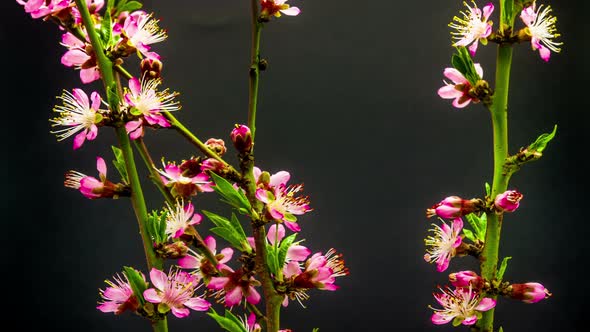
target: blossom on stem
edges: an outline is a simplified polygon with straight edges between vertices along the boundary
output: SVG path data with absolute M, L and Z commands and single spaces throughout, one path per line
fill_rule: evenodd
M 462 271 L 458 272 L 449 274 L 449 280 L 454 287 L 461 288 L 467 288 L 471 286 L 476 290 L 481 289 L 484 282 L 482 278 L 476 273 L 472 271 Z
M 158 311 L 164 313 L 171 310 L 173 315 L 179 318 L 187 317 L 190 313 L 189 308 L 196 311 L 207 311 L 211 305 L 209 302 L 198 296 L 194 296 L 194 293 L 198 287 L 200 280 L 196 276 L 183 271 L 171 268 L 168 275 L 161 271 L 153 268 L 150 272 L 150 279 L 155 288 L 150 288 L 144 291 L 143 295 L 146 301 L 156 304 L 158 304 Z
M 467 106 L 472 101 L 475 103 L 479 102 L 478 98 L 470 94 L 470 90 L 472 89 L 471 83 L 467 80 L 461 72 L 454 68 L 446 68 L 444 71 L 444 75 L 453 82 L 453 84 L 445 82 L 445 86 L 441 87 L 438 91 L 439 96 L 444 99 L 454 99 L 452 105 L 457 108 L 462 108 Z M 483 78 L 483 69 L 479 63 L 475 63 L 474 66 L 476 71 L 480 78 Z
M 466 200 L 456 196 L 447 197 L 437 204 L 426 210 L 426 216 L 430 218 L 436 215 L 442 218 L 449 219 L 457 218 L 476 211 L 483 208 L 483 203 L 480 199 L 476 199 Z
M 255 286 L 260 286 L 260 283 L 252 276 L 245 273 L 243 269 L 239 269 L 236 271 L 227 266 L 223 266 L 220 271 L 222 275 L 221 277 L 212 277 L 207 286 L 210 289 L 218 290 L 216 296 L 224 295 L 224 303 L 228 308 L 241 303 L 243 296 L 248 303 L 255 305 L 260 301 L 261 297 L 255 288 Z
M 69 32 L 62 35 L 62 45 L 68 48 L 68 51 L 62 56 L 61 61 L 62 64 L 68 67 L 75 67 L 76 69 L 80 69 L 80 78 L 83 83 L 90 83 L 100 78 L 100 73 L 96 58 L 91 45 L 83 42 Z
M 166 229 L 165 234 L 170 238 L 178 238 L 184 234 L 188 227 L 200 224 L 202 217 L 200 214 L 194 212 L 194 205 L 190 202 L 185 205 L 183 201 L 177 201 L 177 204 L 173 207 L 167 203 Z
M 545 61 L 549 61 L 551 51 L 558 53 L 562 50 L 560 47 L 563 43 L 552 40 L 560 36 L 556 31 L 555 24 L 557 20 L 555 16 L 549 15 L 552 10 L 550 6 L 547 6 L 541 11 L 542 5 L 537 9 L 535 0 L 531 5 L 523 9 L 520 16 L 526 27 L 524 33 L 531 38 L 531 45 L 533 50 L 539 50 L 540 57 Z
M 103 300 L 97 307 L 97 309 L 105 313 L 112 312 L 117 315 L 120 314 L 126 310 L 135 311 L 139 308 L 139 303 L 137 299 L 134 295 L 127 276 L 123 271 L 123 277 L 117 275 L 113 277 L 114 282 L 108 280 L 104 281 L 110 286 L 103 290 L 101 288 L 100 294 Z
M 63 100 L 63 105 L 58 105 L 52 110 L 60 115 L 48 121 L 52 122 L 52 127 L 59 126 L 64 126 L 65 128 L 60 129 L 50 132 L 57 135 L 58 141 L 63 140 L 75 134 L 73 145 L 74 150 L 80 148 L 86 140 L 93 140 L 96 138 L 98 131 L 97 125 L 104 119 L 102 114 L 106 114 L 110 111 L 100 109 L 102 100 L 100 96 L 97 92 L 92 92 L 90 100 L 85 92 L 80 89 L 73 89 L 72 93 L 66 91 L 57 98 Z
M 476 3 L 472 0 L 473 6 L 471 8 L 467 2 L 463 4 L 469 9 L 461 12 L 463 19 L 455 16 L 452 23 L 449 24 L 450 27 L 456 30 L 456 32 L 452 32 L 453 38 L 458 40 L 452 45 L 457 47 L 461 46 L 466 47 L 469 45 L 468 49 L 473 57 L 475 55 L 480 39 L 484 44 L 486 39 L 492 32 L 492 22 L 488 20 L 494 9 L 494 5 L 489 3 L 483 7 L 483 11 L 477 7 Z
M 526 303 L 536 303 L 551 296 L 552 295 L 542 284 L 534 282 L 530 282 L 523 284 L 513 284 L 509 286 L 509 294 L 511 298 L 515 299 L 520 300 Z
M 285 3 L 289 0 L 261 0 L 260 3 L 261 7 L 261 11 L 260 15 L 264 18 L 269 18 L 272 16 L 279 17 L 283 14 L 290 16 L 296 16 L 300 13 L 300 9 L 297 7 L 292 7 Z
M 129 109 L 130 114 L 139 118 L 136 120 L 130 121 L 125 124 L 125 128 L 131 139 L 136 139 L 143 136 L 144 132 L 143 128 L 146 123 L 151 126 L 170 127 L 171 125 L 161 112 L 167 112 L 179 110 L 181 108 L 178 101 L 173 100 L 179 94 L 175 93 L 171 93 L 166 89 L 162 91 L 156 91 L 157 87 L 161 84 L 161 79 L 142 79 L 141 81 L 136 78 L 129 79 L 129 88 L 125 90 L 125 104 Z
M 68 8 L 72 5 L 72 0 L 30 0 L 26 1 L 22 0 L 16 0 L 17 3 L 24 6 L 25 12 L 31 15 L 31 17 L 35 19 L 43 17 L 50 15 L 57 15 L 61 11 Z
M 211 276 L 216 275 L 216 271 L 226 267 L 225 263 L 231 260 L 233 253 L 233 249 L 229 247 L 222 249 L 219 254 L 216 251 L 216 241 L 214 237 L 208 236 L 203 241 L 205 245 L 215 257 L 217 259 L 218 265 L 214 267 L 206 257 L 189 249 L 191 253 L 178 260 L 178 265 L 185 269 L 192 269 L 201 274 L 205 280 L 209 280 Z
M 434 228 L 429 230 L 434 233 L 432 236 L 428 236 L 424 241 L 426 246 L 428 247 L 424 256 L 425 261 L 432 263 L 435 262 L 437 266 L 437 272 L 443 272 L 448 268 L 451 258 L 455 256 L 457 247 L 459 247 L 462 242 L 462 238 L 460 234 L 463 227 L 463 222 L 461 218 L 455 218 L 450 226 L 443 221 L 443 225 L 439 226 L 433 223 Z
M 303 261 L 311 254 L 311 250 L 304 246 L 297 244 L 300 242 L 296 242 L 289 246 L 286 254 L 285 263 L 292 261 Z M 267 240 L 271 246 L 279 246 L 279 245 L 285 236 L 285 228 L 280 224 L 274 224 L 269 227 L 267 235 Z M 256 246 L 251 244 L 252 248 Z M 255 239 L 251 238 L 252 242 Z
M 230 132 L 230 137 L 235 148 L 241 154 L 248 153 L 252 150 L 253 144 L 252 134 L 250 128 L 244 125 L 240 125 L 236 124 L 234 129 Z
M 455 320 L 454 324 L 461 324 L 469 326 L 475 324 L 478 318 L 479 313 L 495 308 L 496 302 L 493 298 L 482 298 L 478 292 L 473 291 L 471 286 L 467 288 L 457 288 L 453 290 L 449 288 L 445 290 L 439 288 L 442 293 L 437 294 L 433 294 L 438 303 L 444 308 L 442 309 L 430 308 L 434 310 L 431 320 L 434 324 L 439 325 L 445 324 Z
M 149 45 L 163 41 L 167 38 L 166 32 L 159 27 L 158 24 L 159 20 L 153 18 L 151 14 L 147 14 L 146 12 L 139 10 L 128 15 L 122 25 L 117 23 L 113 28 L 114 32 L 122 34 L 122 38 L 117 47 L 118 48 L 128 48 L 137 50 L 144 56 L 151 59 L 159 60 L 161 55 L 150 51 L 151 47 Z
M 209 177 L 206 173 L 202 172 L 192 176 L 185 175 L 181 168 L 174 163 L 169 163 L 164 166 L 164 170 L 156 170 L 161 174 L 161 178 L 164 184 L 171 189 L 171 194 L 176 197 L 187 197 L 196 195 L 201 192 L 213 192 L 213 184 Z
M 129 189 L 126 185 L 113 183 L 106 178 L 107 171 L 106 164 L 103 158 L 97 156 L 97 169 L 99 172 L 99 179 L 94 178 L 73 170 L 66 172 L 64 185 L 70 188 L 79 190 L 84 196 L 90 199 L 105 198 L 117 198 L 120 196 L 126 196 L 130 195 Z
M 502 212 L 513 212 L 519 207 L 520 201 L 523 197 L 521 193 L 515 190 L 508 190 L 503 193 L 498 195 L 497 195 L 494 201 L 494 205 L 497 211 Z
M 296 223 L 297 219 L 294 215 L 301 215 L 312 210 L 309 205 L 309 198 L 306 196 L 295 197 L 296 194 L 303 189 L 303 185 L 291 185 L 287 187 L 285 184 L 280 184 L 271 191 L 260 188 L 256 190 L 256 198 L 265 204 L 268 217 L 279 222 L 284 222 L 289 229 L 295 232 L 300 231 L 300 226 Z

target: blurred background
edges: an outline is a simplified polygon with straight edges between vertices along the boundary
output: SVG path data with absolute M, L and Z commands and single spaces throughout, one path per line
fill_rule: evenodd
M 451 331 L 453 326 L 434 326 L 430 323 L 432 292 L 448 278 L 423 261 L 423 240 L 433 220 L 426 219 L 424 210 L 450 194 L 468 198 L 484 196 L 484 183 L 492 180 L 491 123 L 488 111 L 480 104 L 457 110 L 436 95 L 452 53 L 448 23 L 463 7 L 461 1 L 288 1 L 302 9 L 301 15 L 271 21 L 262 32 L 262 55 L 270 63 L 261 80 L 256 153 L 258 166 L 269 171 L 289 170 L 293 183 L 304 183 L 314 211 L 300 218 L 301 236 L 314 252 L 334 247 L 344 255 L 351 276 L 336 280 L 342 288 L 336 292 L 313 291 L 305 309 L 293 302 L 283 313 L 281 326 L 306 332 L 317 326 L 321 332 L 362 330 Z M 31 19 L 15 1 L 1 1 L 3 16 L 0 25 L 1 61 L 4 73 L 2 151 L 3 274 L 4 315 L 22 331 L 58 329 L 62 331 L 149 331 L 146 321 L 129 313 L 119 316 L 103 314 L 95 309 L 104 281 L 127 265 L 146 270 L 136 222 L 128 199 L 89 201 L 77 192 L 63 187 L 63 174 L 72 168 L 95 177 L 95 156 L 111 158 L 110 145 L 116 144 L 114 132 L 108 128 L 100 130 L 97 139 L 72 152 L 72 140 L 57 143 L 47 120 L 61 90 L 82 87 L 78 72 L 61 65 L 60 31 L 53 24 Z M 552 1 L 564 50 L 544 63 L 528 44 L 517 45 L 514 52 L 509 109 L 510 149 L 515 152 L 558 124 L 558 131 L 541 160 L 527 165 L 513 177 L 510 187 L 525 194 L 518 211 L 505 217 L 500 256 L 512 256 L 505 278 L 517 282 L 540 281 L 554 294 L 550 299 L 534 305 L 503 299 L 497 304 L 496 327 L 503 326 L 504 331 L 574 331 L 585 322 L 585 298 L 589 293 L 585 269 L 587 257 L 587 137 L 589 102 L 585 91 L 588 85 L 588 22 L 580 16 L 587 4 L 581 1 Z M 153 47 L 163 57 L 165 86 L 180 93 L 183 109 L 174 115 L 202 139 L 223 138 L 230 147 L 229 134 L 234 124 L 246 122 L 250 33 L 249 1 L 172 1 L 144 1 L 146 11 L 153 11 L 169 34 L 168 40 Z M 155 159 L 180 160 L 199 153 L 174 131 L 148 131 L 145 138 Z M 202 313 L 192 312 L 188 319 L 169 318 L 171 331 L 213 331 L 221 329 Z M 480 46 L 476 59 L 484 67 L 484 76 L 493 86 L 495 45 Z M 224 213 L 213 194 L 196 197 L 197 208 Z M 476 268 L 477 262 L 470 257 L 453 260 L 448 272 Z M 163 201 L 146 180 L 148 209 L 159 209 Z M 83 86 L 86 91 L 101 90 L 100 83 Z M 227 159 L 237 161 L 230 152 Z

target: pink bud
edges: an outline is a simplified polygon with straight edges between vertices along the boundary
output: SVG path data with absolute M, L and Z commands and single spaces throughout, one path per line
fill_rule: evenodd
M 483 207 L 483 202 L 479 199 L 464 200 L 460 197 L 456 196 L 449 196 L 439 203 L 435 205 L 426 211 L 427 217 L 431 217 L 437 215 L 442 218 L 449 219 L 459 218 L 464 215 L 477 211 Z
M 520 300 L 526 303 L 535 303 L 547 298 L 552 295 L 542 284 L 533 282 L 522 284 L 512 284 L 510 287 L 511 291 L 510 296 L 515 299 Z
M 210 149 L 216 153 L 217 155 L 222 156 L 227 150 L 224 141 L 221 139 L 209 138 L 205 143 L 209 149 Z
M 221 162 L 213 158 L 208 158 L 201 163 L 201 170 L 204 171 L 209 170 L 215 173 L 218 173 L 225 169 L 226 166 Z
M 515 190 L 508 190 L 501 194 L 497 195 L 494 202 L 496 209 L 500 212 L 513 212 L 519 207 L 519 203 L 523 196 L 522 194 Z
M 472 271 L 462 271 L 458 272 L 449 274 L 449 280 L 454 287 L 461 288 L 467 288 L 471 285 L 475 289 L 480 289 L 483 285 L 483 279 L 474 272 Z
M 252 140 L 252 135 L 250 130 L 247 126 L 243 125 L 236 125 L 232 131 L 230 137 L 236 149 L 239 153 L 247 153 L 251 151 L 253 143 Z

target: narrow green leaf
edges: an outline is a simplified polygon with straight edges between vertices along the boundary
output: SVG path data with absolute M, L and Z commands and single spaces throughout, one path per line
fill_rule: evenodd
M 557 128 L 557 125 L 555 125 L 553 131 L 550 133 L 545 133 L 541 135 L 531 144 L 527 147 L 527 150 L 531 153 L 535 153 L 542 154 L 547 145 L 555 136 Z
M 209 219 L 217 226 L 222 228 L 226 228 L 233 229 L 233 228 L 230 221 L 224 217 L 208 211 L 202 209 L 203 215 L 204 213 L 207 217 Z
M 271 245 L 267 245 L 267 264 L 269 268 L 270 273 L 277 275 L 279 270 L 279 265 L 277 259 L 277 251 L 275 247 Z
M 101 33 L 103 45 L 104 49 L 108 49 L 112 43 L 112 27 L 111 12 L 109 8 L 110 7 L 111 7 L 112 0 L 111 1 L 107 1 L 107 9 L 104 14 L 104 18 L 101 22 Z
M 236 190 L 233 185 L 223 178 L 214 173 L 209 173 L 216 185 L 212 187 L 218 194 L 222 196 L 222 200 L 228 204 L 242 211 L 244 210 L 251 211 L 251 206 L 243 191 L 241 190 Z
M 239 220 L 233 212 L 230 220 L 229 220 L 233 229 L 238 233 L 239 233 L 244 240 L 246 240 L 246 235 Z
M 496 274 L 496 279 L 501 282 L 502 280 L 508 264 L 508 259 L 509 261 L 512 257 L 508 256 L 510 257 L 504 257 L 498 270 Z
M 491 194 L 491 188 L 489 184 L 489 183 L 486 182 L 485 185 L 485 189 L 486 195 L 488 198 Z
M 166 227 L 166 220 L 167 214 L 165 211 L 161 212 L 157 211 L 152 211 L 148 216 L 148 225 L 147 229 L 150 236 L 155 243 L 159 244 L 165 242 L 167 237 L 165 233 Z
M 237 234 L 234 230 L 230 228 L 215 227 L 210 229 L 210 231 L 219 236 L 228 242 L 234 247 L 239 250 L 241 250 L 242 246 L 242 244 Z
M 220 327 L 227 331 L 234 332 L 247 332 L 245 328 L 239 321 L 232 313 L 226 310 L 225 314 L 226 317 L 222 316 L 218 314 L 211 308 L 212 312 L 206 313 L 211 317 L 220 325 Z M 229 312 L 229 316 L 227 318 L 228 314 Z
M 464 228 L 463 229 L 463 233 L 465 236 L 467 238 L 473 242 L 476 242 L 476 237 L 472 231 L 468 229 Z
M 115 167 L 118 171 L 124 183 L 129 183 L 128 178 L 125 162 L 122 151 L 119 147 L 111 146 L 112 150 L 114 154 L 115 158 L 113 161 L 113 163 Z
M 500 23 L 508 27 L 512 28 L 512 27 L 514 23 L 515 14 L 514 9 L 514 0 L 501 0 L 500 7 L 501 11 L 500 12 Z
M 288 249 L 292 245 L 295 240 L 297 233 L 295 233 L 285 238 L 281 241 L 277 255 L 277 263 L 279 268 L 281 268 L 284 266 Z
M 226 318 L 231 320 L 237 324 L 241 326 L 243 326 L 243 324 L 241 320 L 235 315 L 230 311 L 226 309 L 225 312 L 225 316 Z M 245 331 L 245 328 L 244 329 Z
M 477 236 L 481 241 L 485 242 L 486 233 L 487 227 L 487 215 L 485 212 L 479 217 L 480 225 L 480 229 Z
M 503 332 L 503 330 L 504 332 L 503 327 L 500 327 L 498 331 L 499 332 Z
M 122 12 L 127 11 L 131 12 L 139 9 L 143 6 L 140 2 L 136 1 L 129 1 L 122 5 L 123 6 L 118 7 L 118 11 L 119 13 Z
M 128 279 L 132 290 L 134 294 L 142 306 L 144 305 L 145 301 L 143 297 L 143 293 L 147 288 L 147 284 L 142 274 L 138 271 L 131 267 L 124 266 L 124 272 Z
M 452 56 L 451 62 L 454 68 L 461 72 L 471 85 L 475 86 L 478 80 L 482 78 L 476 73 L 475 66 L 471 57 L 469 53 L 465 47 L 456 47 L 457 52 Z
M 481 224 L 479 217 L 473 213 L 472 213 L 465 215 L 465 218 L 473 229 L 477 239 L 477 234 L 479 234 L 480 230 L 480 222 Z

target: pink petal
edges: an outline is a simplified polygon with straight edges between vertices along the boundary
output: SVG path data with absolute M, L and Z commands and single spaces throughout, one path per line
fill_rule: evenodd
M 80 148 L 82 146 L 86 139 L 86 130 L 83 130 L 74 137 L 73 145 L 73 149 L 76 150 Z
M 233 249 L 228 247 L 221 250 L 221 254 L 223 255 L 223 258 L 218 261 L 218 262 L 222 264 L 227 262 L 232 258 L 233 254 Z
M 216 241 L 214 237 L 210 236 L 209 236 L 204 239 L 205 246 L 206 245 L 214 254 L 216 251 Z
M 463 325 L 469 326 L 475 324 L 477 320 L 477 316 L 475 315 L 471 315 L 473 316 L 466 317 L 462 322 Z
M 259 294 L 253 286 L 249 286 L 248 291 L 248 296 L 247 294 L 246 300 L 250 303 L 255 305 L 259 303 L 261 298 L 260 294 Z
M 227 292 L 226 293 L 225 298 L 225 302 L 226 306 L 231 307 L 235 305 L 240 303 L 242 298 L 242 289 L 239 287 L 235 287 L 235 288 Z
M 209 302 L 203 299 L 198 297 L 194 297 L 184 302 L 183 304 L 187 307 L 196 311 L 207 311 L 211 305 Z
M 474 65 L 476 72 L 480 78 L 483 78 L 483 70 L 482 66 L 478 63 L 475 63 Z
M 450 259 L 448 255 L 444 255 L 437 259 L 436 263 L 437 265 L 437 271 L 439 272 L 443 272 L 448 268 L 450 261 Z
M 494 6 L 491 2 L 487 4 L 483 7 L 483 16 L 486 21 L 487 21 L 494 10 Z
M 446 77 L 451 80 L 456 84 L 463 84 L 468 83 L 467 79 L 458 70 L 454 68 L 445 68 L 444 73 L 445 77 Z
M 214 289 L 218 290 L 223 289 L 228 282 L 229 282 L 229 278 L 227 277 L 212 277 L 207 286 L 210 289 Z
M 269 227 L 267 238 L 268 240 L 274 247 L 275 243 L 280 243 L 280 241 L 284 238 L 285 234 L 285 230 L 283 226 L 279 224 L 274 224 Z M 278 233 L 277 231 L 278 228 Z
M 269 198 L 268 191 L 264 189 L 257 189 L 256 194 L 256 198 L 260 201 L 264 203 L 268 203 L 269 202 Z
M 259 178 L 262 172 L 259 167 L 254 166 L 253 169 L 253 175 L 255 180 L 258 181 Z M 272 176 L 271 177 L 272 179 Z
M 306 259 L 312 251 L 304 246 L 298 245 L 294 245 L 290 247 L 289 248 L 287 252 L 287 258 L 290 260 L 298 261 L 302 261 Z
M 284 216 L 284 214 L 277 210 L 278 209 L 272 208 L 269 211 L 270 215 L 276 220 L 283 220 Z
M 452 103 L 453 106 L 457 108 L 463 108 L 467 106 L 471 101 L 471 98 L 456 98 Z
M 119 308 L 120 304 L 116 302 L 106 302 L 102 304 L 98 306 L 97 305 L 97 309 L 104 313 L 115 312 L 117 312 Z
M 75 98 L 78 104 L 84 108 L 85 109 L 90 109 L 89 100 L 87 95 L 83 90 L 76 88 L 72 90 L 72 94 Z
M 446 99 L 454 99 L 463 96 L 463 92 L 456 89 L 454 85 L 447 85 L 442 87 L 438 90 L 438 94 L 441 98 Z
M 143 295 L 146 301 L 153 303 L 160 303 L 162 302 L 162 298 L 154 288 L 151 288 L 144 291 Z
M 98 68 L 99 67 L 92 67 L 94 68 L 82 69 L 80 71 L 80 77 L 82 82 L 86 84 L 98 80 L 100 77 L 100 72 Z
M 288 296 L 285 296 L 283 301 L 282 304 L 283 307 L 287 307 L 289 303 L 289 299 Z
M 133 132 L 139 131 L 139 128 L 141 128 L 142 122 L 142 120 L 137 120 L 135 121 L 130 121 L 125 124 L 125 126 L 127 133 L 131 135 L 132 131 Z
M 94 140 L 97 136 L 98 131 L 98 127 L 94 124 L 93 123 L 87 131 L 86 136 L 87 141 L 88 140 Z
M 190 312 L 191 311 L 186 308 L 183 308 L 171 307 L 171 310 L 172 314 L 178 318 L 184 318 L 188 316 L 189 316 Z
M 62 35 L 62 44 L 69 48 L 83 48 L 85 44 L 72 34 L 68 32 Z
M 195 269 L 199 267 L 200 267 L 200 261 L 195 257 L 191 255 L 187 255 L 179 259 L 177 263 L 181 267 L 187 269 Z
M 495 307 L 497 301 L 491 298 L 483 298 L 478 305 L 478 306 L 475 307 L 475 310 L 480 311 L 487 311 Z
M 99 94 L 95 91 L 91 93 L 91 99 L 92 103 L 91 108 L 95 110 L 99 110 L 101 103 L 101 98 Z
M 550 50 L 547 48 L 541 45 L 540 44 L 539 51 L 540 57 L 546 62 L 548 62 L 550 58 Z
M 279 171 L 271 176 L 270 179 L 269 185 L 272 187 L 276 187 L 282 184 L 284 185 L 289 181 L 290 177 L 290 173 L 285 171 Z
M 454 219 L 452 223 L 453 223 L 453 229 L 457 234 L 462 230 L 463 226 L 463 222 L 461 218 L 458 218 Z
M 469 53 L 470 51 L 471 56 L 475 56 L 476 52 L 479 42 L 480 41 L 476 40 L 468 47 Z
M 442 315 L 437 312 L 432 315 L 431 320 L 433 324 L 440 325 L 445 324 L 450 322 L 454 317 L 450 316 Z
M 280 12 L 286 15 L 291 16 L 296 16 L 300 13 L 300 9 L 297 7 L 291 7 L 289 8 L 284 10 L 280 10 Z
M 124 291 L 120 288 L 117 288 L 109 287 L 104 291 L 103 296 L 111 300 L 114 300 L 120 302 L 124 302 L 129 299 L 130 295 Z
M 286 278 L 290 278 L 293 276 L 301 274 L 301 269 L 299 265 L 296 261 L 291 261 L 285 265 L 283 269 L 283 273 Z
M 130 89 L 134 96 L 141 94 L 141 85 L 138 79 L 134 77 L 130 79 L 128 84 Z
M 152 268 L 150 272 L 150 278 L 155 287 L 162 291 L 165 289 L 168 282 L 168 278 L 166 274 L 158 269 Z
M 107 169 L 106 164 L 103 158 L 99 157 L 96 157 L 97 167 L 100 177 L 105 177 L 106 179 Z
M 284 223 L 291 231 L 295 232 L 299 232 L 301 229 L 298 223 L 286 221 L 284 221 Z
M 61 63 L 66 66 L 69 67 L 74 66 L 78 66 L 82 64 L 91 58 L 84 51 L 76 49 L 74 49 L 66 52 L 61 58 Z
M 252 248 L 255 248 L 256 247 L 254 238 L 252 237 L 248 237 L 246 238 L 249 244 Z
M 199 225 L 201 223 L 203 216 L 199 214 L 197 213 L 196 215 L 195 213 L 188 224 L 189 225 Z

